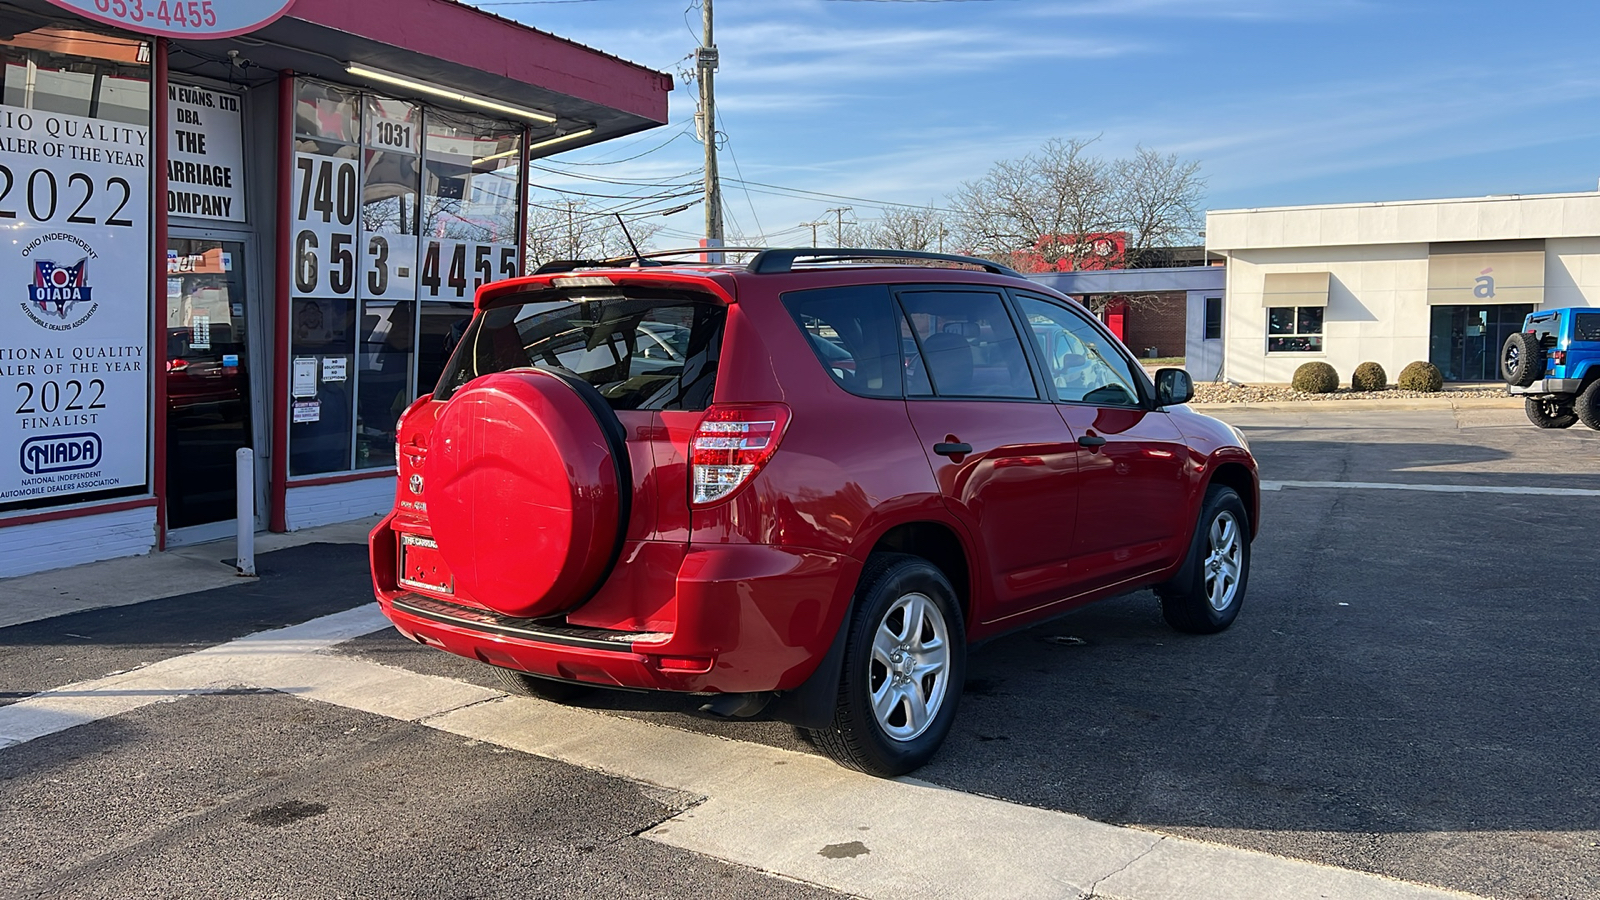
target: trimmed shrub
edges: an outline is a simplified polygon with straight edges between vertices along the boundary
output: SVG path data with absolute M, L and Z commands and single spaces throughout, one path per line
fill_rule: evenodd
M 1358 391 L 1381 391 L 1387 388 L 1387 376 L 1381 365 L 1375 362 L 1363 362 L 1354 369 L 1351 379 L 1352 389 Z
M 1396 385 L 1403 390 L 1426 392 L 1439 392 L 1443 385 L 1443 377 L 1439 369 L 1431 363 L 1423 361 L 1416 361 L 1406 366 L 1400 375 Z
M 1329 363 L 1317 361 L 1303 364 L 1295 371 L 1291 384 L 1295 390 L 1307 393 L 1329 393 L 1338 389 L 1339 378 L 1335 369 Z

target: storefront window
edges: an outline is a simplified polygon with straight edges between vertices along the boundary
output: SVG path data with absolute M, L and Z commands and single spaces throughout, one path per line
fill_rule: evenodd
M 151 269 L 158 251 L 151 246 L 149 44 L 141 41 L 63 27 L 0 36 L 0 170 L 10 193 L 3 214 L 7 238 L 0 256 L 0 278 L 13 298 L 0 307 L 0 395 L 8 398 L 7 415 L 0 424 L 0 512 L 140 495 L 148 492 L 151 437 Z M 215 299 L 219 286 L 195 284 L 190 299 L 199 305 Z M 178 340 L 183 351 L 205 352 L 205 340 L 195 346 L 192 333 Z M 232 338 L 225 327 L 201 335 L 218 343 Z
M 518 211 L 521 126 L 302 80 L 298 89 L 294 210 L 295 256 L 291 277 L 295 301 L 349 324 L 336 339 L 292 343 L 292 355 L 317 376 L 316 397 L 295 401 L 299 414 L 291 423 L 291 475 L 305 475 L 394 466 L 395 427 L 400 414 L 420 392 L 431 391 L 471 317 L 474 294 L 483 283 L 518 275 Z M 326 356 L 348 359 L 347 378 L 331 386 L 322 376 Z M 303 432 L 318 444 L 315 452 L 296 453 L 293 446 Z M 334 442 L 333 432 L 343 428 L 344 443 Z
M 294 300 L 291 305 L 291 383 L 290 474 L 296 476 L 342 471 L 351 466 L 353 437 L 351 364 L 355 354 L 355 301 L 345 299 L 317 298 Z

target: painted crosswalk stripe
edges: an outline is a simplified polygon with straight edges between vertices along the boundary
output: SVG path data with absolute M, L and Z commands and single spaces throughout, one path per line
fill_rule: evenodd
M 1585 497 L 1600 497 L 1600 489 L 1566 488 L 1530 486 L 1508 486 L 1366 482 L 1300 481 L 1265 480 L 1260 483 L 1263 491 L 1278 491 L 1285 488 L 1384 490 L 1416 491 L 1442 493 L 1476 493 L 1518 495 Z
M 257 634 L 136 670 L 40 694 L 0 709 L 0 748 L 164 700 L 242 686 L 259 687 L 395 719 L 706 799 L 640 837 L 769 873 L 864 897 L 892 900 L 950 896 L 970 898 L 1052 897 L 1139 900 L 1219 900 L 1244 897 L 1289 900 L 1446 900 L 1467 895 L 1363 873 L 1093 821 L 1082 817 L 955 791 L 912 779 L 883 780 L 847 771 L 820 757 L 571 708 L 329 652 L 333 645 L 387 625 L 374 606 L 365 606 L 288 628 Z

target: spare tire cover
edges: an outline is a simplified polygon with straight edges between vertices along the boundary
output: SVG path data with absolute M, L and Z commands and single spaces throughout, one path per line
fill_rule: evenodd
M 457 391 L 437 420 L 424 469 L 427 514 L 441 554 L 455 576 L 458 591 L 505 615 L 539 617 L 563 612 L 585 601 L 608 572 L 620 542 L 621 518 L 625 503 L 614 441 L 583 397 L 556 375 L 529 369 L 481 376 Z

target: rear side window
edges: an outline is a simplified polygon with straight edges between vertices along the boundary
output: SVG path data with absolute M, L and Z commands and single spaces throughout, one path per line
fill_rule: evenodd
M 711 405 L 726 313 L 723 304 L 684 293 L 631 289 L 624 293 L 608 292 L 604 295 L 563 295 L 541 292 L 483 311 L 472 320 L 434 395 L 443 401 L 476 376 L 522 368 L 535 368 L 577 377 L 594 386 L 615 410 L 702 410 Z
M 1574 313 L 1573 340 L 1591 342 L 1600 342 L 1600 312 L 1590 312 L 1588 313 Z
M 838 385 L 851 393 L 867 397 L 899 398 L 901 394 L 901 361 L 897 330 L 888 287 L 883 284 L 831 288 L 785 293 L 782 298 L 785 307 L 804 334 L 819 362 Z

